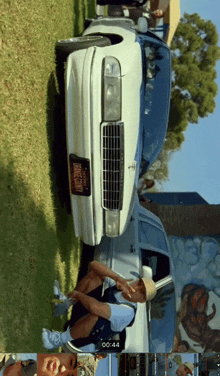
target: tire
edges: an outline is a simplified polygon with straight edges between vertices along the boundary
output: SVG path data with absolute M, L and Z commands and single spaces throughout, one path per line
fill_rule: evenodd
M 56 44 L 55 50 L 56 56 L 56 73 L 58 81 L 60 94 L 64 96 L 64 64 L 69 54 L 75 51 L 88 48 L 94 46 L 103 47 L 111 45 L 111 42 L 109 38 L 99 35 L 89 35 L 87 36 L 82 36 L 63 40 L 59 40 Z
M 67 341 L 67 343 L 63 345 L 62 349 L 62 353 L 79 353 L 83 351 L 81 350 L 76 347 L 69 341 L 68 343 Z
M 71 53 L 75 51 L 88 48 L 94 46 L 103 47 L 111 45 L 111 42 L 109 38 L 99 35 L 87 35 L 89 36 L 84 36 L 67 39 L 63 40 L 59 40 L 56 44 L 56 53 L 60 55 L 62 55 L 66 57 Z

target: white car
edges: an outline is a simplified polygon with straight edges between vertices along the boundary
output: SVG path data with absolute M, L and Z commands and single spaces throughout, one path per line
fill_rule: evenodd
M 68 156 L 70 193 L 75 232 L 75 236 L 80 236 L 84 243 L 91 245 L 99 244 L 103 235 L 114 237 L 121 235 L 127 227 L 134 205 L 134 195 L 139 177 L 154 162 L 162 148 L 167 128 L 169 110 L 171 73 L 170 52 L 164 41 L 149 31 L 145 33 L 138 32 L 132 20 L 125 18 L 100 17 L 92 21 L 81 37 L 62 40 L 57 43 L 57 55 L 67 60 L 65 86 L 67 148 Z
M 157 294 L 153 300 L 147 303 L 137 303 L 137 309 L 134 323 L 112 338 L 107 339 L 96 346 L 96 350 L 100 352 L 116 352 L 135 353 L 156 352 L 167 353 L 172 351 L 173 346 L 176 322 L 176 306 L 175 291 L 174 268 L 168 241 L 164 228 L 159 218 L 155 215 L 141 206 L 138 202 L 138 198 L 135 194 L 135 204 L 133 212 L 126 231 L 123 235 L 113 239 L 104 236 L 100 244 L 96 248 L 94 260 L 100 261 L 116 272 L 128 279 L 135 279 L 139 277 L 149 277 L 153 279 L 156 284 L 157 290 Z M 69 341 L 65 346 L 65 351 L 72 352 L 80 351 Z M 111 340 L 115 340 L 115 347 L 111 347 Z M 104 285 L 104 289 L 108 287 Z

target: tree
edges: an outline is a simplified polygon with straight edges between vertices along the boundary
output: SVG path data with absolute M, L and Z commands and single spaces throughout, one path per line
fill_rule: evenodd
M 155 180 L 160 183 L 164 182 L 164 181 L 168 180 L 169 174 L 169 167 L 168 169 L 169 162 L 172 156 L 172 154 L 174 147 L 174 142 L 176 146 L 176 141 L 173 140 L 173 134 L 169 137 L 167 136 L 162 150 L 158 156 L 156 160 L 149 169 L 146 174 L 142 175 L 146 178 Z M 157 186 L 155 184 L 149 191 L 149 193 L 154 193 L 158 192 Z
M 214 99 L 217 94 L 217 84 L 215 83 L 216 73 L 215 66 L 217 61 L 220 57 L 219 47 L 217 46 L 218 36 L 216 26 L 210 21 L 205 21 L 197 14 L 190 15 L 185 13 L 178 26 L 171 45 L 172 61 L 172 88 L 170 114 L 169 120 L 168 131 L 169 142 L 172 149 L 180 146 L 184 139 L 183 133 L 189 123 L 198 123 L 199 117 L 204 118 L 214 111 L 215 107 L 215 101 Z
M 176 363 L 176 364 L 180 366 L 181 365 L 183 364 L 182 357 L 181 355 L 175 355 L 173 359 Z

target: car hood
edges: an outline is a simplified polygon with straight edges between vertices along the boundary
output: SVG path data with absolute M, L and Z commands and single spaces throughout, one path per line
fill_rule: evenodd
M 130 203 L 133 198 L 133 188 L 138 178 L 139 173 L 136 158 L 136 153 L 138 145 L 140 116 L 140 102 L 141 72 L 141 66 L 139 58 L 138 59 L 140 65 L 137 69 L 137 62 L 132 62 L 128 73 L 122 77 L 122 120 L 124 124 L 124 180 L 123 203 L 123 209 L 120 216 L 120 221 L 121 233 L 125 229 L 128 218 L 128 214 L 130 210 Z

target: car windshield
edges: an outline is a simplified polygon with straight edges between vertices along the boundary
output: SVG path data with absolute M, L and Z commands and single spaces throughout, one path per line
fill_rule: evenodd
M 162 42 L 156 41 L 152 38 L 143 38 L 139 37 L 137 40 L 141 46 L 143 66 L 143 79 L 141 91 L 140 127 L 140 148 L 139 159 L 140 167 L 139 174 L 141 177 L 151 165 L 155 161 L 161 150 L 163 145 L 167 129 L 169 112 L 171 88 L 171 64 L 170 51 Z
M 154 222 L 155 221 L 151 220 L 152 224 L 151 223 L 140 220 L 138 222 L 138 239 L 140 243 L 146 244 L 150 244 L 155 247 L 163 250 L 167 252 L 168 252 L 168 250 L 166 240 L 163 232 L 161 228 L 156 227 Z
M 152 301 L 147 304 L 149 333 L 149 352 L 169 352 L 172 350 L 175 332 L 176 316 L 175 294 L 174 287 L 174 283 L 170 282 L 164 286 L 159 289 L 156 296 Z

